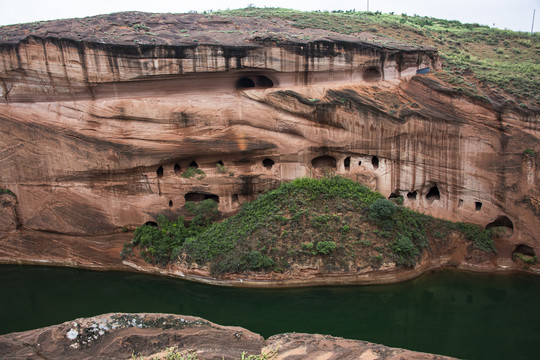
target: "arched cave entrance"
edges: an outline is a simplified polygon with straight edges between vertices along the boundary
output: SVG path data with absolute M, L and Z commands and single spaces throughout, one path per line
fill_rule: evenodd
M 514 249 L 513 254 L 519 253 L 525 255 L 533 257 L 536 256 L 534 249 L 531 246 L 523 244 L 520 244 Z
M 236 84 L 236 89 L 253 88 L 255 87 L 255 82 L 251 79 L 247 77 L 245 77 L 239 79 Z
M 198 169 L 199 167 L 196 161 L 192 161 L 189 165 L 189 169 L 190 168 Z
M 274 82 L 266 76 L 262 75 L 256 75 L 258 76 L 244 77 L 237 80 L 236 85 L 236 89 L 259 88 L 270 88 L 274 86 Z
M 410 200 L 416 200 L 417 198 L 417 193 L 418 195 L 417 191 L 411 191 L 413 192 L 408 192 L 407 194 L 407 198 Z
M 190 193 L 186 193 L 184 197 L 186 202 L 190 201 L 195 202 L 199 202 L 207 199 L 211 199 L 217 203 L 219 203 L 219 196 L 214 194 L 205 193 L 193 192 L 188 192 Z
M 367 82 L 373 82 L 381 80 L 381 73 L 378 69 L 374 67 L 370 67 L 363 71 L 362 76 L 363 80 Z
M 156 173 L 158 178 L 162 178 L 164 174 L 164 170 L 162 166 L 158 166 L 160 167 L 156 170 Z
M 350 157 L 346 157 L 344 160 L 344 167 L 346 171 L 349 171 L 350 169 L 350 165 L 351 159 Z
M 239 201 L 239 199 L 238 194 L 233 194 L 231 198 L 233 204 L 238 203 Z
M 377 156 L 373 156 L 371 160 L 372 165 L 375 170 L 378 169 L 379 165 L 379 160 Z
M 170 199 L 168 204 L 170 208 L 171 207 L 173 206 L 173 201 L 171 200 Z
M 435 185 L 431 187 L 426 196 L 426 199 L 429 201 L 440 200 L 440 193 L 438 188 L 437 185 Z
M 158 227 L 158 226 L 157 222 L 153 221 L 147 221 L 144 225 L 148 226 L 157 227 Z
M 513 222 L 506 216 L 503 215 L 499 216 L 493 221 L 486 225 L 486 229 L 488 229 L 494 227 L 498 227 L 503 226 L 501 227 L 506 227 L 513 231 Z
M 269 78 L 263 75 L 260 75 L 256 77 L 256 86 L 258 87 L 265 88 L 269 88 L 274 86 L 274 85 L 273 81 Z
M 312 161 L 312 167 L 315 168 L 336 168 L 336 160 L 334 157 L 326 155 L 325 155 L 314 158 Z
M 263 167 L 269 170 L 272 169 L 272 168 L 275 163 L 272 159 L 268 158 L 267 158 L 262 161 L 262 163 Z
M 223 161 L 219 160 L 216 164 L 220 166 L 224 166 L 224 165 Z
M 475 204 L 475 209 L 476 211 L 480 211 L 482 207 L 483 203 L 482 205 L 482 202 L 476 201 Z
M 174 172 L 176 175 L 180 175 L 181 173 L 181 168 L 179 164 L 177 162 L 174 166 Z

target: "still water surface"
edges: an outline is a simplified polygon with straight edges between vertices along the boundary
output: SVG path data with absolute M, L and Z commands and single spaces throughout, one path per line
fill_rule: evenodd
M 405 283 L 387 285 L 285 289 L 242 289 L 217 287 L 174 279 L 129 273 L 92 271 L 64 268 L 0 265 L 0 333 L 27 330 L 109 312 L 159 312 L 198 316 L 219 324 L 241 326 L 267 337 L 277 333 L 294 332 L 320 333 L 381 343 L 386 345 L 471 359 L 527 359 L 540 358 L 538 344 L 540 337 L 540 277 L 524 275 L 492 275 L 455 272 L 436 272 Z

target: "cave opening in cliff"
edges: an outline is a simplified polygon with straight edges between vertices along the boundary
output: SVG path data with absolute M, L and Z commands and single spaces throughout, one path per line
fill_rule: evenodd
M 173 201 L 171 200 L 170 199 L 168 204 L 170 208 L 171 207 L 173 206 Z
M 398 190 L 396 190 L 390 194 L 388 198 L 389 199 L 396 198 L 400 198 L 401 196 Z
M 336 168 L 336 160 L 334 157 L 326 155 L 325 155 L 314 158 L 312 161 L 312 164 L 313 168 Z
M 265 76 L 261 75 L 258 75 L 256 79 L 256 85 L 257 87 L 266 88 L 270 88 L 274 86 L 274 85 L 273 81 L 269 78 Z
M 164 174 L 164 170 L 162 166 L 158 166 L 160 167 L 156 170 L 156 173 L 158 178 L 162 178 Z
M 144 225 L 148 226 L 157 227 L 158 227 L 158 226 L 157 222 L 153 221 L 147 221 Z
M 263 167 L 269 170 L 272 169 L 272 168 L 275 163 L 272 159 L 268 158 L 267 158 L 262 161 Z
M 359 167 L 360 166 L 362 165 L 362 161 L 360 160 L 358 163 Z
M 534 249 L 531 246 L 523 244 L 519 244 L 514 250 L 513 252 L 513 256 L 514 258 L 514 254 L 519 253 L 523 255 L 531 256 L 532 257 L 536 256 Z
M 435 186 L 432 186 L 426 196 L 426 199 L 431 201 L 440 199 L 440 193 L 438 188 L 437 185 L 433 185 Z
M 378 169 L 379 165 L 379 160 L 377 156 L 373 156 L 371 160 L 372 165 L 375 170 Z
M 407 194 L 407 198 L 410 200 L 416 200 L 417 198 L 417 191 L 411 191 L 413 192 L 408 192 Z
M 181 168 L 179 164 L 177 162 L 174 166 L 174 172 L 176 175 L 180 175 L 181 173 Z
M 513 231 L 514 228 L 513 223 L 510 218 L 504 215 L 499 215 L 495 220 L 491 222 L 486 225 L 486 229 L 487 229 L 495 227 L 505 227 L 510 229 Z
M 348 157 L 344 159 L 344 167 L 346 171 L 349 171 L 350 169 L 350 165 L 351 159 L 352 158 Z
M 480 211 L 482 208 L 482 204 L 483 206 L 482 202 L 476 201 L 475 204 L 475 209 L 476 211 Z
M 463 199 L 459 199 L 458 203 L 458 207 L 462 207 L 464 202 Z
M 247 77 L 243 77 L 245 78 L 241 78 L 237 81 L 236 86 L 237 89 L 249 88 L 253 88 L 256 86 L 254 81 L 251 79 Z
M 233 194 L 231 198 L 233 204 L 238 203 L 239 201 L 239 199 L 238 194 Z
M 219 166 L 223 167 L 224 165 L 223 161 L 221 160 L 219 160 L 216 164 Z
M 199 167 L 199 166 L 196 161 L 192 161 L 189 165 L 188 167 L 191 168 L 198 169 Z
M 363 71 L 362 76 L 363 80 L 369 82 L 373 82 L 381 80 L 381 73 L 378 68 L 371 67 Z
M 193 202 L 199 202 L 205 200 L 210 199 L 216 202 L 217 203 L 219 203 L 219 196 L 214 194 L 205 193 L 193 192 L 188 192 L 190 193 L 186 193 L 184 197 L 186 202 L 190 201 Z

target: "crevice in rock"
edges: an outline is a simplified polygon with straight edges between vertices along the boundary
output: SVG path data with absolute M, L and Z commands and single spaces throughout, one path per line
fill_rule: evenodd
M 153 221 L 147 221 L 144 225 L 155 227 L 159 227 L 158 226 L 157 222 Z

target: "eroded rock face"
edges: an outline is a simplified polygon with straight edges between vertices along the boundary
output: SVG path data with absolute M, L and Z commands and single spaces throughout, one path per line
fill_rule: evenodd
M 174 218 L 183 212 L 184 201 L 210 198 L 218 201 L 220 212 L 234 214 L 242 203 L 285 181 L 304 176 L 322 176 L 330 171 L 363 182 L 387 196 L 404 196 L 405 205 L 434 216 L 489 225 L 501 218 L 511 233 L 501 256 L 511 257 L 511 248 L 523 243 L 540 253 L 540 214 L 537 158 L 540 151 L 538 114 L 524 113 L 519 109 L 474 101 L 456 94 L 431 76 L 415 76 L 417 69 L 441 67 L 435 50 L 381 42 L 367 35 L 345 36 L 324 31 L 290 28 L 286 23 L 249 19 L 220 21 L 199 15 L 160 15 L 145 22 L 157 35 L 150 37 L 124 24 L 127 14 L 113 14 L 108 17 L 89 18 L 98 37 L 115 30 L 119 36 L 94 39 L 78 20 L 71 22 L 71 32 L 60 31 L 67 21 L 45 23 L 35 30 L 29 24 L 11 27 L 11 36 L 0 47 L 0 79 L 2 94 L 0 101 L 0 187 L 13 191 L 18 198 L 9 211 L 16 213 L 20 234 L 9 234 L 9 242 L 20 241 L 21 250 L 3 250 L 2 258 L 17 257 L 42 233 L 42 242 L 79 237 L 86 250 L 99 253 L 115 233 L 154 220 L 158 213 Z M 297 37 L 279 38 L 261 31 L 276 27 Z M 170 32 L 184 28 L 190 30 L 188 38 Z M 3 220 L 2 229 L 13 231 L 12 220 Z M 200 171 L 191 177 L 182 177 L 190 167 Z M 212 34 L 210 39 L 194 41 L 203 34 Z M 114 252 L 109 246 L 106 257 Z
M 282 334 L 274 336 L 265 341 L 261 336 L 239 327 L 224 327 L 196 317 L 164 314 L 107 314 L 90 318 L 78 319 L 58 325 L 24 332 L 13 333 L 0 336 L 0 352 L 4 359 L 95 359 L 130 359 L 141 356 L 145 359 L 164 359 L 169 354 L 196 354 L 198 359 L 205 360 L 240 359 L 243 352 L 247 355 L 272 354 L 271 359 L 279 360 L 296 359 L 371 359 L 375 360 L 394 359 L 451 359 L 447 357 L 393 348 L 367 342 L 320 335 L 300 334 Z

